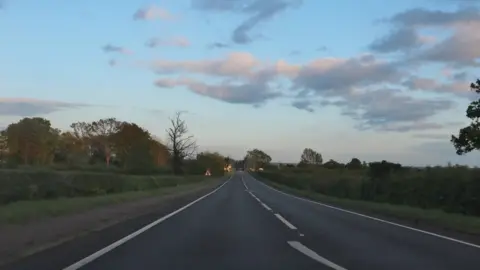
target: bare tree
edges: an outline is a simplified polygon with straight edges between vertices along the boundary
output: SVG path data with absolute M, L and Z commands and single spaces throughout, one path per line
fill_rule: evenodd
M 172 167 L 174 174 L 182 174 L 182 166 L 184 159 L 195 156 L 197 150 L 197 146 L 196 141 L 193 136 L 188 134 L 188 128 L 185 121 L 181 117 L 182 112 L 176 112 L 174 117 L 170 119 L 171 127 L 167 129 L 168 141 L 168 150 L 170 151 L 172 160 Z

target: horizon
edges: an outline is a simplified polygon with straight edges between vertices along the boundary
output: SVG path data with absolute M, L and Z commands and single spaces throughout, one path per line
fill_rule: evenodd
M 345 163 L 355 158 L 368 162 L 385 160 L 411 166 L 445 165 L 449 163 L 473 166 L 478 165 L 479 153 L 457 156 L 449 138 L 470 122 L 464 115 L 468 104 L 479 97 L 470 91 L 469 85 L 480 77 L 480 28 L 480 2 L 449 0 L 392 1 L 388 6 L 377 0 L 369 0 L 358 6 L 351 0 L 331 2 L 300 0 L 245 0 L 220 4 L 214 0 L 134 1 L 122 3 L 107 0 L 100 3 L 90 0 L 65 2 L 50 0 L 34 3 L 26 0 L 0 1 L 0 33 L 7 38 L 1 41 L 0 60 L 0 128 L 26 117 L 45 117 L 55 127 L 66 131 L 72 122 L 96 120 L 109 117 L 136 123 L 164 140 L 170 117 L 177 111 L 185 111 L 184 117 L 201 150 L 217 152 L 235 159 L 243 158 L 247 150 L 258 148 L 271 156 L 274 163 L 297 163 L 304 148 L 311 148 L 322 154 L 324 162 L 330 159 Z

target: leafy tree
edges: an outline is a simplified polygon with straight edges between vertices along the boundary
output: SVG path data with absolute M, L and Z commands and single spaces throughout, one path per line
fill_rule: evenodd
M 301 156 L 300 166 L 305 165 L 321 165 L 323 161 L 322 156 L 321 154 L 317 152 L 310 148 L 305 148 Z
M 471 152 L 471 151 L 480 149 L 480 99 L 471 102 L 466 111 L 466 115 L 471 121 L 470 125 L 459 130 L 458 137 L 452 135 L 451 140 L 455 148 L 458 155 L 462 155 Z M 480 79 L 471 84 L 471 90 L 476 92 L 480 94 Z
M 324 166 L 324 167 L 328 169 L 333 169 L 344 168 L 345 166 L 345 165 L 336 161 L 332 159 L 331 159 L 322 165 Z
M 179 174 L 183 173 L 182 165 L 185 158 L 189 158 L 193 157 L 197 149 L 197 145 L 195 140 L 193 136 L 188 134 L 189 132 L 186 122 L 181 118 L 181 112 L 177 112 L 174 117 L 170 119 L 171 127 L 167 129 L 168 143 L 168 148 L 170 152 L 171 156 L 172 167 L 174 174 Z
M 42 118 L 34 117 L 36 118 L 22 118 L 19 122 L 11 124 L 7 127 L 6 133 L 7 139 L 7 143 L 10 154 L 19 158 L 25 164 L 48 164 L 52 162 L 54 157 L 56 144 L 58 143 L 59 130 L 52 128 L 49 120 Z
M 110 143 L 110 147 L 115 146 L 117 156 L 121 163 L 125 168 L 129 166 L 128 161 L 135 161 L 133 157 L 140 158 L 142 157 L 137 156 L 147 147 L 148 151 L 142 155 L 147 155 L 153 163 L 153 158 L 150 152 L 149 144 L 151 138 L 149 132 L 140 127 L 134 123 L 124 122 L 120 124 L 117 132 L 111 135 L 109 139 Z M 130 155 L 130 154 L 133 149 L 137 151 L 134 156 Z M 133 158 L 128 159 L 128 157 L 132 157 Z
M 248 168 L 252 168 L 256 170 L 260 168 L 263 168 L 271 162 L 272 158 L 267 154 L 261 150 L 257 149 L 252 149 L 254 150 L 247 151 L 247 153 L 244 159 L 245 163 Z
M 151 154 L 154 160 L 155 165 L 158 166 L 166 166 L 170 160 L 170 154 L 168 148 L 158 140 L 152 138 L 151 140 L 150 138 L 150 148 Z
M 225 161 L 225 157 L 220 154 L 217 152 L 209 152 L 208 151 L 204 152 L 198 153 L 196 159 L 200 168 L 199 168 L 203 173 L 206 169 L 210 169 L 211 173 L 214 175 L 222 175 L 224 171 Z
M 97 148 L 96 150 L 100 152 L 105 158 L 106 165 L 109 166 L 112 152 L 112 147 L 113 145 L 111 136 L 118 132 L 122 124 L 122 123 L 118 121 L 114 118 L 105 118 L 107 119 L 102 119 L 93 122 L 88 125 L 88 134 L 90 135 L 90 139 L 93 141 L 93 145 Z
M 1 132 L 0 130 L 0 162 L 3 162 L 7 156 L 8 154 L 8 146 L 7 139 L 8 139 L 6 130 L 2 130 Z
M 354 170 L 358 169 L 362 169 L 363 166 L 361 161 L 357 158 L 352 158 L 352 160 L 345 166 L 349 169 L 353 169 Z

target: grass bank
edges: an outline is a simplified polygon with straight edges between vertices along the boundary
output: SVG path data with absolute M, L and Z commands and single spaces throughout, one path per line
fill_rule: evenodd
M 259 180 L 275 188 L 283 191 L 287 193 L 306 198 L 322 203 L 374 216 L 399 219 L 410 223 L 430 226 L 447 230 L 470 234 L 480 235 L 480 218 L 478 217 L 452 213 L 447 213 L 442 210 L 434 209 L 424 209 L 401 205 L 394 205 L 386 203 L 371 202 L 365 201 L 347 199 L 328 196 L 308 190 L 301 190 L 289 187 L 266 179 L 261 177 L 255 177 Z
M 179 185 L 174 186 L 160 187 L 152 189 L 137 191 L 130 191 L 119 193 L 85 197 L 62 198 L 13 202 L 6 205 L 0 205 L 0 223 L 15 224 L 21 224 L 40 219 L 77 213 L 104 206 L 124 203 L 142 199 L 185 192 L 205 186 L 213 185 L 221 182 L 221 178 L 207 178 L 203 177 L 201 182 L 196 175 L 194 180 L 190 179 L 179 181 Z

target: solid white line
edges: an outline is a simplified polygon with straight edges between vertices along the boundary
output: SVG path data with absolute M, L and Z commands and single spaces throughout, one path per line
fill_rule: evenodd
M 243 175 L 242 174 L 241 180 L 246 190 L 249 190 L 245 182 L 244 181 Z
M 453 238 L 434 233 L 422 230 L 404 225 L 373 217 L 336 207 L 322 203 L 304 198 L 298 197 L 294 195 L 286 193 L 270 186 L 258 180 L 251 176 L 255 180 L 266 187 L 284 195 L 304 201 L 319 205 L 325 207 L 343 212 L 358 216 L 377 221 L 383 223 L 399 227 L 421 233 L 435 237 L 465 245 L 476 248 L 480 249 L 480 245 L 478 245 Z
M 270 207 L 263 203 L 260 204 L 267 210 L 269 211 L 273 211 L 272 210 Z
M 315 260 L 333 269 L 338 270 L 348 270 L 322 257 L 315 252 L 310 249 L 299 242 L 295 241 L 288 241 L 287 243 L 293 248 L 307 256 L 314 260 Z
M 215 193 L 232 179 L 233 174 L 227 181 L 217 188 L 209 193 L 203 196 L 172 212 L 162 217 L 140 229 L 109 245 L 96 252 L 65 268 L 62 270 L 76 270 L 88 264 L 123 244 L 141 234 L 162 222 L 184 210 L 207 197 Z
M 293 230 L 296 230 L 297 228 L 284 218 L 279 214 L 278 213 L 274 215 L 288 227 Z

